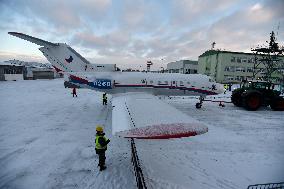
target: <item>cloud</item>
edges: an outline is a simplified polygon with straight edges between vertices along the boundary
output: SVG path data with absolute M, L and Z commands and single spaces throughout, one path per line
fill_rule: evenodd
M 12 60 L 15 59 L 25 61 L 31 61 L 43 63 L 47 63 L 48 62 L 42 55 L 42 57 L 40 56 L 30 55 L 18 53 L 13 53 L 4 51 L 0 51 L 0 61 Z
M 150 59 L 161 65 L 161 58 L 168 62 L 184 58 L 197 59 L 199 55 L 210 48 L 213 41 L 217 43 L 216 48 L 238 51 L 247 51 L 254 45 L 261 44 L 268 40 L 271 30 L 276 29 L 279 22 L 281 23 L 279 34 L 277 37 L 279 42 L 283 44 L 284 18 L 284 1 L 280 0 L 253 1 L 237 0 L 230 1 L 224 0 L 213 1 L 209 0 L 200 1 L 180 0 L 172 1 L 166 0 L 162 2 L 141 0 L 134 1 L 130 0 L 118 1 L 105 0 L 63 1 L 37 1 L 33 0 L 21 1 L 12 0 L 0 2 L 0 29 L 8 31 L 18 31 L 46 39 L 55 42 L 67 42 L 90 60 L 106 62 L 142 64 Z

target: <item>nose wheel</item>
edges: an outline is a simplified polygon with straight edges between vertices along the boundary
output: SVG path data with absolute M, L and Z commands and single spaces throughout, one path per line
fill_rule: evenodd
M 196 108 L 199 109 L 201 108 L 204 100 L 204 97 L 202 96 L 199 97 L 199 101 L 200 102 L 196 103 Z

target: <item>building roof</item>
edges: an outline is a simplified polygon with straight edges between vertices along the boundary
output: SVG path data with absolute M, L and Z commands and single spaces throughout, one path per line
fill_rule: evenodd
M 199 57 L 203 57 L 213 55 L 219 53 L 223 53 L 238 54 L 242 54 L 251 55 L 255 55 L 254 53 L 238 52 L 231 51 L 219 50 L 208 50 L 204 52 L 204 53 L 199 56 Z M 283 55 L 277 55 L 283 57 L 284 57 Z
M 203 57 L 217 54 L 218 53 L 225 53 L 236 54 L 240 54 L 255 55 L 252 53 L 238 52 L 231 51 L 217 50 L 208 50 L 206 51 L 198 57 Z
M 171 64 L 182 63 L 189 64 L 198 65 L 198 61 L 196 60 L 178 60 L 174 62 L 170 62 L 167 64 Z
M 13 63 L 7 62 L 0 62 L 0 66 L 12 66 L 23 67 L 23 65 L 11 64 Z
M 184 60 L 185 65 L 186 64 L 189 64 L 198 65 L 198 61 L 196 60 Z

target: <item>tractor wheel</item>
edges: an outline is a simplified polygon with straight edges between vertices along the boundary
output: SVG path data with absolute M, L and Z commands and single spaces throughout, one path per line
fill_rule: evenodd
M 255 92 L 253 93 L 248 93 L 244 98 L 244 105 L 245 109 L 252 111 L 254 111 L 258 109 L 261 105 L 262 103 L 261 94 Z
M 232 94 L 231 99 L 232 102 L 235 106 L 240 107 L 242 106 L 242 100 L 241 93 L 240 92 L 236 92 Z
M 284 111 L 284 98 L 279 96 L 278 96 L 276 97 L 272 100 L 272 101 L 270 105 L 271 109 L 275 111 Z

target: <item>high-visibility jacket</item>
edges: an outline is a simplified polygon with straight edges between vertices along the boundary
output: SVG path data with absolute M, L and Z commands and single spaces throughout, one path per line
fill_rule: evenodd
M 103 149 L 107 149 L 107 143 L 106 143 L 108 139 L 107 138 L 103 136 L 97 135 L 95 140 L 96 146 L 95 148 L 100 150 Z M 106 145 L 102 146 L 99 142 L 99 139 L 100 137 L 103 138 L 104 142 L 105 140 Z

